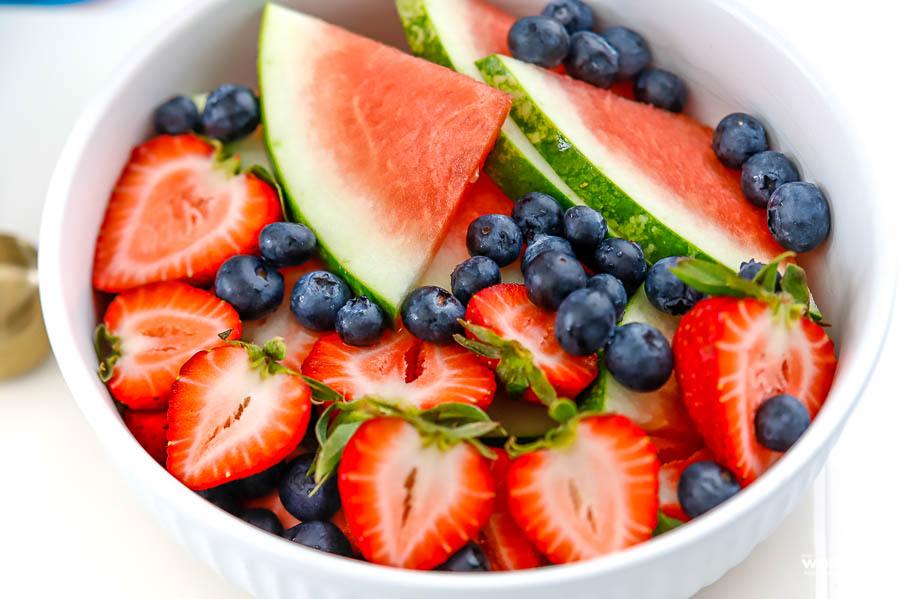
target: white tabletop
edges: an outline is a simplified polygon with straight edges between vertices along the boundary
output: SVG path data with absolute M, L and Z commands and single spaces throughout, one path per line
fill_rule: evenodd
M 118 478 L 70 396 L 51 358 L 37 370 L 17 380 L 0 383 L 0 510 L 0 597 L 181 598 L 247 598 L 173 542 Z M 893 467 L 875 469 L 897 452 L 892 442 L 900 414 L 891 367 L 900 361 L 900 323 L 895 320 L 883 360 L 861 404 L 813 491 L 777 532 L 737 568 L 698 596 L 704 599 L 764 597 L 778 599 L 873 597 L 893 596 L 895 538 L 900 531 L 894 511 L 900 482 Z M 131 47 L 188 0 L 97 0 L 82 5 L 54 8 L 0 7 L 0 164 L 0 231 L 12 231 L 36 241 L 43 197 L 55 159 L 82 106 Z M 845 0 L 740 0 L 790 36 L 820 71 L 841 84 L 838 90 L 872 143 L 873 158 L 887 169 L 895 168 L 897 126 L 888 116 L 898 92 L 894 60 L 900 55 L 895 29 L 896 11 L 880 0 L 857 0 L 849 12 Z

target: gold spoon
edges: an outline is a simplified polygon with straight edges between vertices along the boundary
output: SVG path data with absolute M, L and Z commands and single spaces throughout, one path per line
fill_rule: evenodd
M 23 374 L 39 364 L 50 350 L 42 316 L 38 291 L 37 252 L 32 245 L 11 235 L 0 234 L 0 380 Z

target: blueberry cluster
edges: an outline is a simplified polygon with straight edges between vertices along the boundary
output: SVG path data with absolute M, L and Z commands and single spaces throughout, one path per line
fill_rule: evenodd
M 246 86 L 226 84 L 217 88 L 201 101 L 202 106 L 198 106 L 198 102 L 184 95 L 174 96 L 156 108 L 153 114 L 153 122 L 156 132 L 161 135 L 178 135 L 196 132 L 226 143 L 235 141 L 252 133 L 260 125 L 260 105 L 257 96 Z

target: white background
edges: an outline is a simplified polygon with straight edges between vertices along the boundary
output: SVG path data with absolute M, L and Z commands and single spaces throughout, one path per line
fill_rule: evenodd
M 0 386 L 0 597 L 205 598 L 227 599 L 245 597 L 171 541 L 119 480 L 71 398 L 52 359 L 30 375 Z M 900 361 L 900 325 L 895 318 L 882 363 L 814 492 L 788 521 L 742 565 L 700 596 L 704 599 L 762 597 L 770 599 L 894 597 L 898 525 L 896 506 L 899 486 L 895 439 L 900 413 L 895 372 Z M 54 161 L 79 111 L 129 49 L 188 0 L 99 0 L 66 8 L 0 7 L 0 231 L 12 231 L 36 241 L 43 198 Z M 900 129 L 897 125 L 898 71 L 897 8 L 890 0 L 740 0 L 785 34 L 833 84 L 841 101 L 851 107 L 857 126 L 869 141 L 870 157 L 886 173 L 896 172 Z M 900 200 L 889 188 L 883 193 L 885 216 L 900 225 L 895 204 Z

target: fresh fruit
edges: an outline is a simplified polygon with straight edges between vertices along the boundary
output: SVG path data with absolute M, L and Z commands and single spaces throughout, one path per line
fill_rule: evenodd
M 258 235 L 262 227 L 281 218 L 280 201 L 274 189 L 252 174 L 236 174 L 238 160 L 220 161 L 213 146 L 190 135 L 157 137 L 135 148 L 112 193 L 98 237 L 94 261 L 93 286 L 103 291 L 117 292 L 148 283 L 167 280 L 188 279 L 201 283 L 208 283 L 225 260 L 236 253 L 252 253 L 256 248 Z
M 314 346 L 303 366 L 303 374 L 326 384 L 344 397 L 346 401 L 372 396 L 425 409 L 444 403 L 469 403 L 486 409 L 493 397 L 495 388 L 494 375 L 474 355 L 455 345 L 441 346 L 423 342 L 403 330 L 386 332 L 378 344 L 365 348 L 349 346 L 341 342 L 337 335 L 326 336 Z
M 447 561 L 434 569 L 440 571 L 463 572 L 491 571 L 491 566 L 486 556 L 481 548 L 473 542 L 469 542 L 450 557 Z
M 550 195 L 539 192 L 530 192 L 517 200 L 511 211 L 511 218 L 522 232 L 523 240 L 528 244 L 533 243 L 536 235 L 542 234 L 561 237 L 564 233 L 563 218 L 564 213 L 558 202 Z
M 738 169 L 753 155 L 768 149 L 768 142 L 764 127 L 756 118 L 744 113 L 732 113 L 723 118 L 716 127 L 713 136 L 713 149 L 720 162 L 729 168 Z
M 310 391 L 302 377 L 285 371 L 277 362 L 284 358 L 284 344 L 276 340 L 263 347 L 229 345 L 199 352 L 184 364 L 172 389 L 168 411 L 168 451 L 167 470 L 191 489 L 205 489 L 260 472 L 280 462 L 296 448 L 305 433 L 311 409 Z
M 338 310 L 335 322 L 335 328 L 338 335 L 345 344 L 357 346 L 367 346 L 375 344 L 380 338 L 385 325 L 384 316 L 380 308 L 366 296 L 351 299 Z
M 363 422 L 344 449 L 338 472 L 340 493 L 348 523 L 364 557 L 372 563 L 417 569 L 430 569 L 444 562 L 476 535 L 490 517 L 494 500 L 494 485 L 488 460 L 467 442 L 453 444 L 427 443 L 413 424 L 397 418 L 376 418 Z
M 794 397 L 786 394 L 780 394 L 766 400 L 759 406 L 754 419 L 756 438 L 759 443 L 767 449 L 779 452 L 787 451 L 799 438 L 808 427 L 810 423 L 810 415 L 807 407 Z
M 160 135 L 179 135 L 189 133 L 197 129 L 200 124 L 200 116 L 195 103 L 191 98 L 181 95 L 171 98 L 156 108 L 153 114 L 153 122 L 156 133 Z
M 483 289 L 501 283 L 501 272 L 497 263 L 485 256 L 474 256 L 460 263 L 451 273 L 451 288 L 453 295 L 465 306 L 473 295 Z
M 500 266 L 507 266 L 519 258 L 522 250 L 522 235 L 516 224 L 510 217 L 500 214 L 489 214 L 480 216 L 471 222 L 468 228 L 466 236 L 466 245 L 471 256 L 485 256 L 491 259 Z
M 571 427 L 569 441 L 557 447 L 527 453 L 513 460 L 507 477 L 509 510 L 524 532 L 550 561 L 557 564 L 585 560 L 625 548 L 649 539 L 657 520 L 658 506 L 658 462 L 652 445 L 644 432 L 624 417 L 616 415 L 585 416 Z
M 284 462 L 278 462 L 274 466 L 250 476 L 232 481 L 228 484 L 241 498 L 248 499 L 254 499 L 262 497 L 269 494 L 277 488 L 284 474 L 287 464 Z
M 678 265 L 679 257 L 668 257 L 657 262 L 647 270 L 644 286 L 644 290 L 649 301 L 656 309 L 668 314 L 679 316 L 688 312 L 704 295 L 685 283 L 671 272 L 670 267 Z
M 413 336 L 428 342 L 438 344 L 450 344 L 454 335 L 462 332 L 462 328 L 457 321 L 465 316 L 465 308 L 460 301 L 446 290 L 435 286 L 418 287 L 410 293 L 404 301 L 401 307 L 401 314 L 403 325 Z
M 586 288 L 596 290 L 605 294 L 614 306 L 615 310 L 616 322 L 621 322 L 624 316 L 628 302 L 628 298 L 627 293 L 621 281 L 613 275 L 606 273 L 602 273 L 589 278 L 586 284 Z
M 283 277 L 275 267 L 258 257 L 249 255 L 235 255 L 225 261 L 217 273 L 215 281 L 215 292 L 218 297 L 232 305 L 243 320 L 255 320 L 273 313 L 283 301 L 285 289 Z
M 657 328 L 645 323 L 631 322 L 617 328 L 605 351 L 606 366 L 610 374 L 622 385 L 634 391 L 646 392 L 659 390 L 669 379 L 673 369 L 673 354 L 668 340 Z
M 784 183 L 796 182 L 800 180 L 799 171 L 792 161 L 782 153 L 766 150 L 752 156 L 742 165 L 741 182 L 742 190 L 747 200 L 757 207 L 765 208 L 773 192 Z
M 633 294 L 643 282 L 646 276 L 647 266 L 643 249 L 639 243 L 620 238 L 608 238 L 601 241 L 594 252 L 593 259 L 590 265 L 595 273 L 601 274 L 605 273 L 616 277 L 623 285 L 629 295 Z
M 294 459 L 287 467 L 278 486 L 278 492 L 282 505 L 293 516 L 302 521 L 322 521 L 329 520 L 341 507 L 341 499 L 338 492 L 337 480 L 333 479 L 326 480 L 319 489 L 312 493 L 316 486 L 315 477 L 307 474 L 315 460 L 315 454 L 304 454 Z
M 197 495 L 221 509 L 233 515 L 238 515 L 241 511 L 241 503 L 239 498 L 228 485 L 225 485 L 197 491 Z
M 746 280 L 752 281 L 756 276 L 766 265 L 765 263 L 758 262 L 752 259 L 747 262 L 742 263 L 737 275 Z M 782 291 L 781 286 L 782 274 L 777 272 L 775 286 L 774 290 L 777 292 Z
M 261 497 L 247 500 L 243 504 L 248 508 L 261 508 L 273 512 L 278 518 L 285 530 L 294 526 L 301 522 L 291 515 L 284 507 L 280 500 L 277 489 Z M 225 486 L 231 486 L 231 482 L 230 484 Z
M 643 37 L 635 31 L 620 26 L 603 29 L 602 36 L 618 51 L 619 65 L 617 76 L 620 80 L 632 79 L 642 70 L 648 66 L 651 60 L 651 53 L 648 45 Z
M 541 254 L 548 251 L 557 251 L 562 253 L 575 259 L 576 255 L 574 250 L 571 245 L 566 239 L 556 236 L 541 234 L 537 234 L 532 241 L 526 248 L 522 256 L 521 263 L 521 270 L 523 274 L 527 271 L 533 261 Z
M 307 224 L 316 235 L 323 256 L 359 295 L 366 295 L 382 307 L 391 321 L 396 317 L 401 302 L 421 276 L 440 245 L 453 214 L 508 115 L 510 98 L 469 78 L 384 45 L 271 3 L 264 9 L 260 35 L 259 72 L 266 141 L 285 191 L 290 216 Z M 357 94 L 363 82 L 366 94 Z
M 768 204 L 767 213 L 769 230 L 776 241 L 786 249 L 797 252 L 808 252 L 820 246 L 826 240 L 831 228 L 831 215 L 827 200 L 817 186 L 803 182 L 784 183 L 773 192 Z
M 284 535 L 284 528 L 278 517 L 274 513 L 269 510 L 261 508 L 251 508 L 244 511 L 240 517 L 246 522 L 260 529 L 275 535 L 280 536 Z
M 575 206 L 568 209 L 564 215 L 564 232 L 565 236 L 578 256 L 585 257 L 591 257 L 595 249 L 606 237 L 608 230 L 607 222 L 599 212 L 587 206 Z
M 167 427 L 166 410 L 147 411 L 125 410 L 123 419 L 126 426 L 138 442 L 152 458 L 162 465 L 165 465 L 166 457 L 166 431 Z
M 345 557 L 353 557 L 352 545 L 341 529 L 331 522 L 309 521 L 297 525 L 285 531 L 284 536 L 290 541 L 321 551 Z
M 565 60 L 566 72 L 572 77 L 600 88 L 609 89 L 616 79 L 619 68 L 619 55 L 617 50 L 603 37 L 592 31 L 579 31 L 571 36 L 570 51 Z
M 180 367 L 198 351 L 223 345 L 219 334 L 230 331 L 229 339 L 240 338 L 241 325 L 238 315 L 231 306 L 211 294 L 179 282 L 168 282 L 147 285 L 121 293 L 111 302 L 95 335 L 95 347 L 100 364 L 99 375 L 117 400 L 135 410 L 157 410 L 164 409 Z
M 574 258 L 558 251 L 546 251 L 538 255 L 530 264 L 525 274 L 525 285 L 529 299 L 536 305 L 546 310 L 556 310 L 570 293 L 585 286 L 587 278 L 582 265 Z
M 712 461 L 712 456 L 705 448 L 697 451 L 684 459 L 663 462 L 661 457 L 661 464 L 659 472 L 659 486 L 660 510 L 665 516 L 685 522 L 690 519 L 681 507 L 678 496 L 678 487 L 681 476 L 685 469 L 692 464 L 702 461 Z
M 606 345 L 615 329 L 616 321 L 615 309 L 607 295 L 602 292 L 591 289 L 580 289 L 571 293 L 560 305 L 555 321 L 554 334 L 561 347 L 568 353 L 578 356 L 587 356 L 595 353 Z
M 532 16 L 518 19 L 510 29 L 507 40 L 510 53 L 520 60 L 550 69 L 560 66 L 568 54 L 570 47 L 570 37 L 564 26 L 558 21 L 550 17 L 538 16 Z
M 231 142 L 248 135 L 254 131 L 260 123 L 260 110 L 259 101 L 253 91 L 242 85 L 225 84 L 211 91 L 206 99 L 201 118 L 202 130 L 205 135 L 226 143 Z
M 580 0 L 554 0 L 546 6 L 542 12 L 543 16 L 552 18 L 564 25 L 568 33 L 572 34 L 582 31 L 589 31 L 593 29 L 594 23 L 594 16 L 590 7 Z
M 690 518 L 694 518 L 708 511 L 738 493 L 741 487 L 733 473 L 712 461 L 698 461 L 686 467 L 679 478 L 677 490 L 679 503 L 686 515 Z
M 290 297 L 290 309 L 295 318 L 307 329 L 321 332 L 334 330 L 336 316 L 341 307 L 350 299 L 352 292 L 346 282 L 340 277 L 328 271 L 320 270 L 310 272 L 302 275 L 292 289 Z
M 264 227 L 259 236 L 259 246 L 262 257 L 278 268 L 299 266 L 306 262 L 314 253 L 316 246 L 316 238 L 310 229 L 304 225 L 296 223 L 276 222 Z
M 633 89 L 635 100 L 642 102 L 673 113 L 681 113 L 686 105 L 688 98 L 688 88 L 682 79 L 673 73 L 662 69 L 648 67 L 640 71 L 634 80 Z

